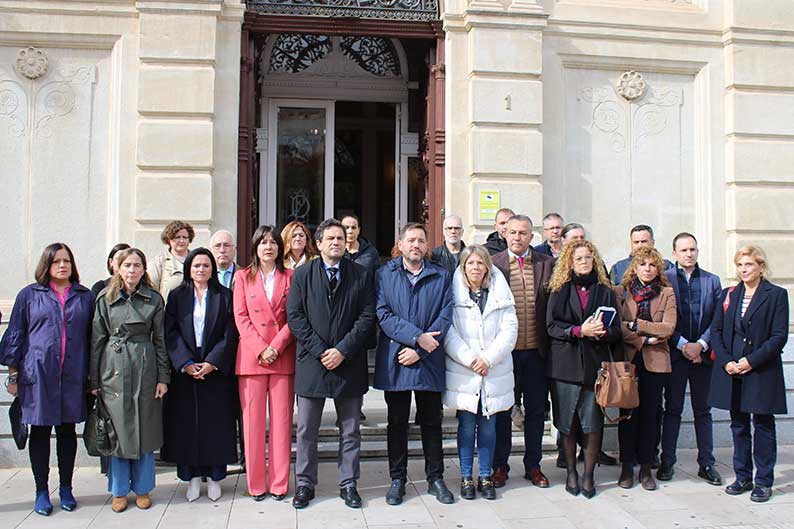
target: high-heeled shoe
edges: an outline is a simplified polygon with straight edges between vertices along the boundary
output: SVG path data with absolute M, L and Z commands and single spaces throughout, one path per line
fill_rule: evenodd
M 581 492 L 581 488 L 579 484 L 579 478 L 578 474 L 575 470 L 572 472 L 569 471 L 566 479 L 565 490 L 570 494 L 574 496 L 578 496 Z M 572 476 L 575 476 L 575 484 L 573 486 L 569 484 Z
M 589 489 L 582 487 L 581 492 L 581 493 L 585 498 L 589 499 L 593 498 L 596 494 L 596 490 L 595 485 L 593 485 L 593 489 Z

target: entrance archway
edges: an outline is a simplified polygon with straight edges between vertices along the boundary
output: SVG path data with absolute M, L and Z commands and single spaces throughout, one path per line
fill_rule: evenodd
M 432 244 L 438 243 L 443 212 L 443 37 L 437 21 L 337 20 L 317 17 L 277 16 L 248 12 L 243 26 L 238 174 L 238 234 L 241 262 L 249 252 L 247 239 L 257 223 L 280 223 L 308 201 L 325 216 L 353 211 L 362 216 L 365 233 L 370 225 L 382 251 L 392 242 L 395 229 L 408 220 L 424 220 L 429 224 Z M 282 140 L 302 143 L 288 128 L 290 124 L 311 119 L 321 119 L 326 133 L 322 147 L 322 191 L 316 172 L 315 197 L 284 185 L 279 195 L 279 111 L 283 116 L 282 128 L 287 131 Z M 345 172 L 339 157 L 350 162 L 351 149 L 366 148 L 377 156 L 362 156 L 358 166 L 348 164 Z M 378 206 L 367 213 L 354 210 L 365 203 L 364 197 Z M 347 127 L 339 149 L 335 147 L 342 123 Z M 391 159 L 385 155 L 384 138 L 389 138 Z M 378 146 L 364 146 L 356 137 L 369 139 Z M 299 208 L 283 215 L 286 202 Z M 358 202 L 350 199 L 349 189 L 358 190 Z M 383 211 L 390 212 L 389 222 L 384 222 Z M 303 155 L 292 149 L 299 162 Z M 384 130 L 386 121 L 391 120 L 388 131 Z M 282 154 L 291 148 L 283 144 Z M 372 168 L 377 172 L 373 185 Z M 284 183 L 292 181 L 285 173 Z

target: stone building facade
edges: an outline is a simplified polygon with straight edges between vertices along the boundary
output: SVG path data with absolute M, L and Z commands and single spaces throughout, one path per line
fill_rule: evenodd
M 57 239 L 71 244 L 86 283 L 105 277 L 104 260 L 109 246 L 124 240 L 153 254 L 162 250 L 158 233 L 171 218 L 186 219 L 196 227 L 198 244 L 206 244 L 210 232 L 222 227 L 238 234 L 243 252 L 255 223 L 280 221 L 282 199 L 297 200 L 279 151 L 296 121 L 316 118 L 338 132 L 316 146 L 325 170 L 307 201 L 321 214 L 359 210 L 367 234 L 385 248 L 399 223 L 423 217 L 439 241 L 442 215 L 455 212 L 463 216 L 467 241 L 481 241 L 492 228 L 481 195 L 498 196 L 498 203 L 537 218 L 552 210 L 584 225 L 609 264 L 628 254 L 628 227 L 641 222 L 655 226 L 658 246 L 669 256 L 669 242 L 679 230 L 693 231 L 701 242 L 701 264 L 730 281 L 734 249 L 747 242 L 761 243 L 769 255 L 776 282 L 794 292 L 794 213 L 794 69 L 794 6 L 787 0 L 457 0 L 396 3 L 424 13 L 390 13 L 383 2 L 346 4 L 371 8 L 333 19 L 335 2 L 317 1 L 314 11 L 287 0 L 247 2 L 240 0 L 78 0 L 0 1 L 0 220 L 5 280 L 0 287 L 0 312 L 9 315 L 15 293 L 31 280 L 41 248 Z M 294 34 L 320 35 L 310 43 L 324 50 L 314 58 L 288 67 L 276 59 Z M 0 418 L 0 461 L 24 461 L 11 453 L 7 422 Z M 345 176 L 344 153 L 363 159 L 353 172 L 376 175 L 377 183 Z M 778 430 L 781 440 L 794 440 L 794 426 L 786 417 Z M 365 199 L 344 202 L 358 186 L 366 190 Z

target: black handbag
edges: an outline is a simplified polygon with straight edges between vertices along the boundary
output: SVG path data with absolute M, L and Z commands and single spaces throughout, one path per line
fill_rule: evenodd
M 11 425 L 12 433 L 16 446 L 20 450 L 24 450 L 25 448 L 28 437 L 28 426 L 22 422 L 22 415 L 21 402 L 18 397 L 15 397 L 9 409 L 9 420 Z
M 95 457 L 111 455 L 115 450 L 117 442 L 117 436 L 109 414 L 103 402 L 101 392 L 96 396 L 89 396 L 88 403 L 88 416 L 83 434 L 83 438 L 88 454 Z

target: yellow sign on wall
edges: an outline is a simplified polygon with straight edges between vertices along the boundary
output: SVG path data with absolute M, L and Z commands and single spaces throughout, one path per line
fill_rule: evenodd
M 481 190 L 479 193 L 479 221 L 495 220 L 497 211 L 500 209 L 500 192 L 495 190 Z

